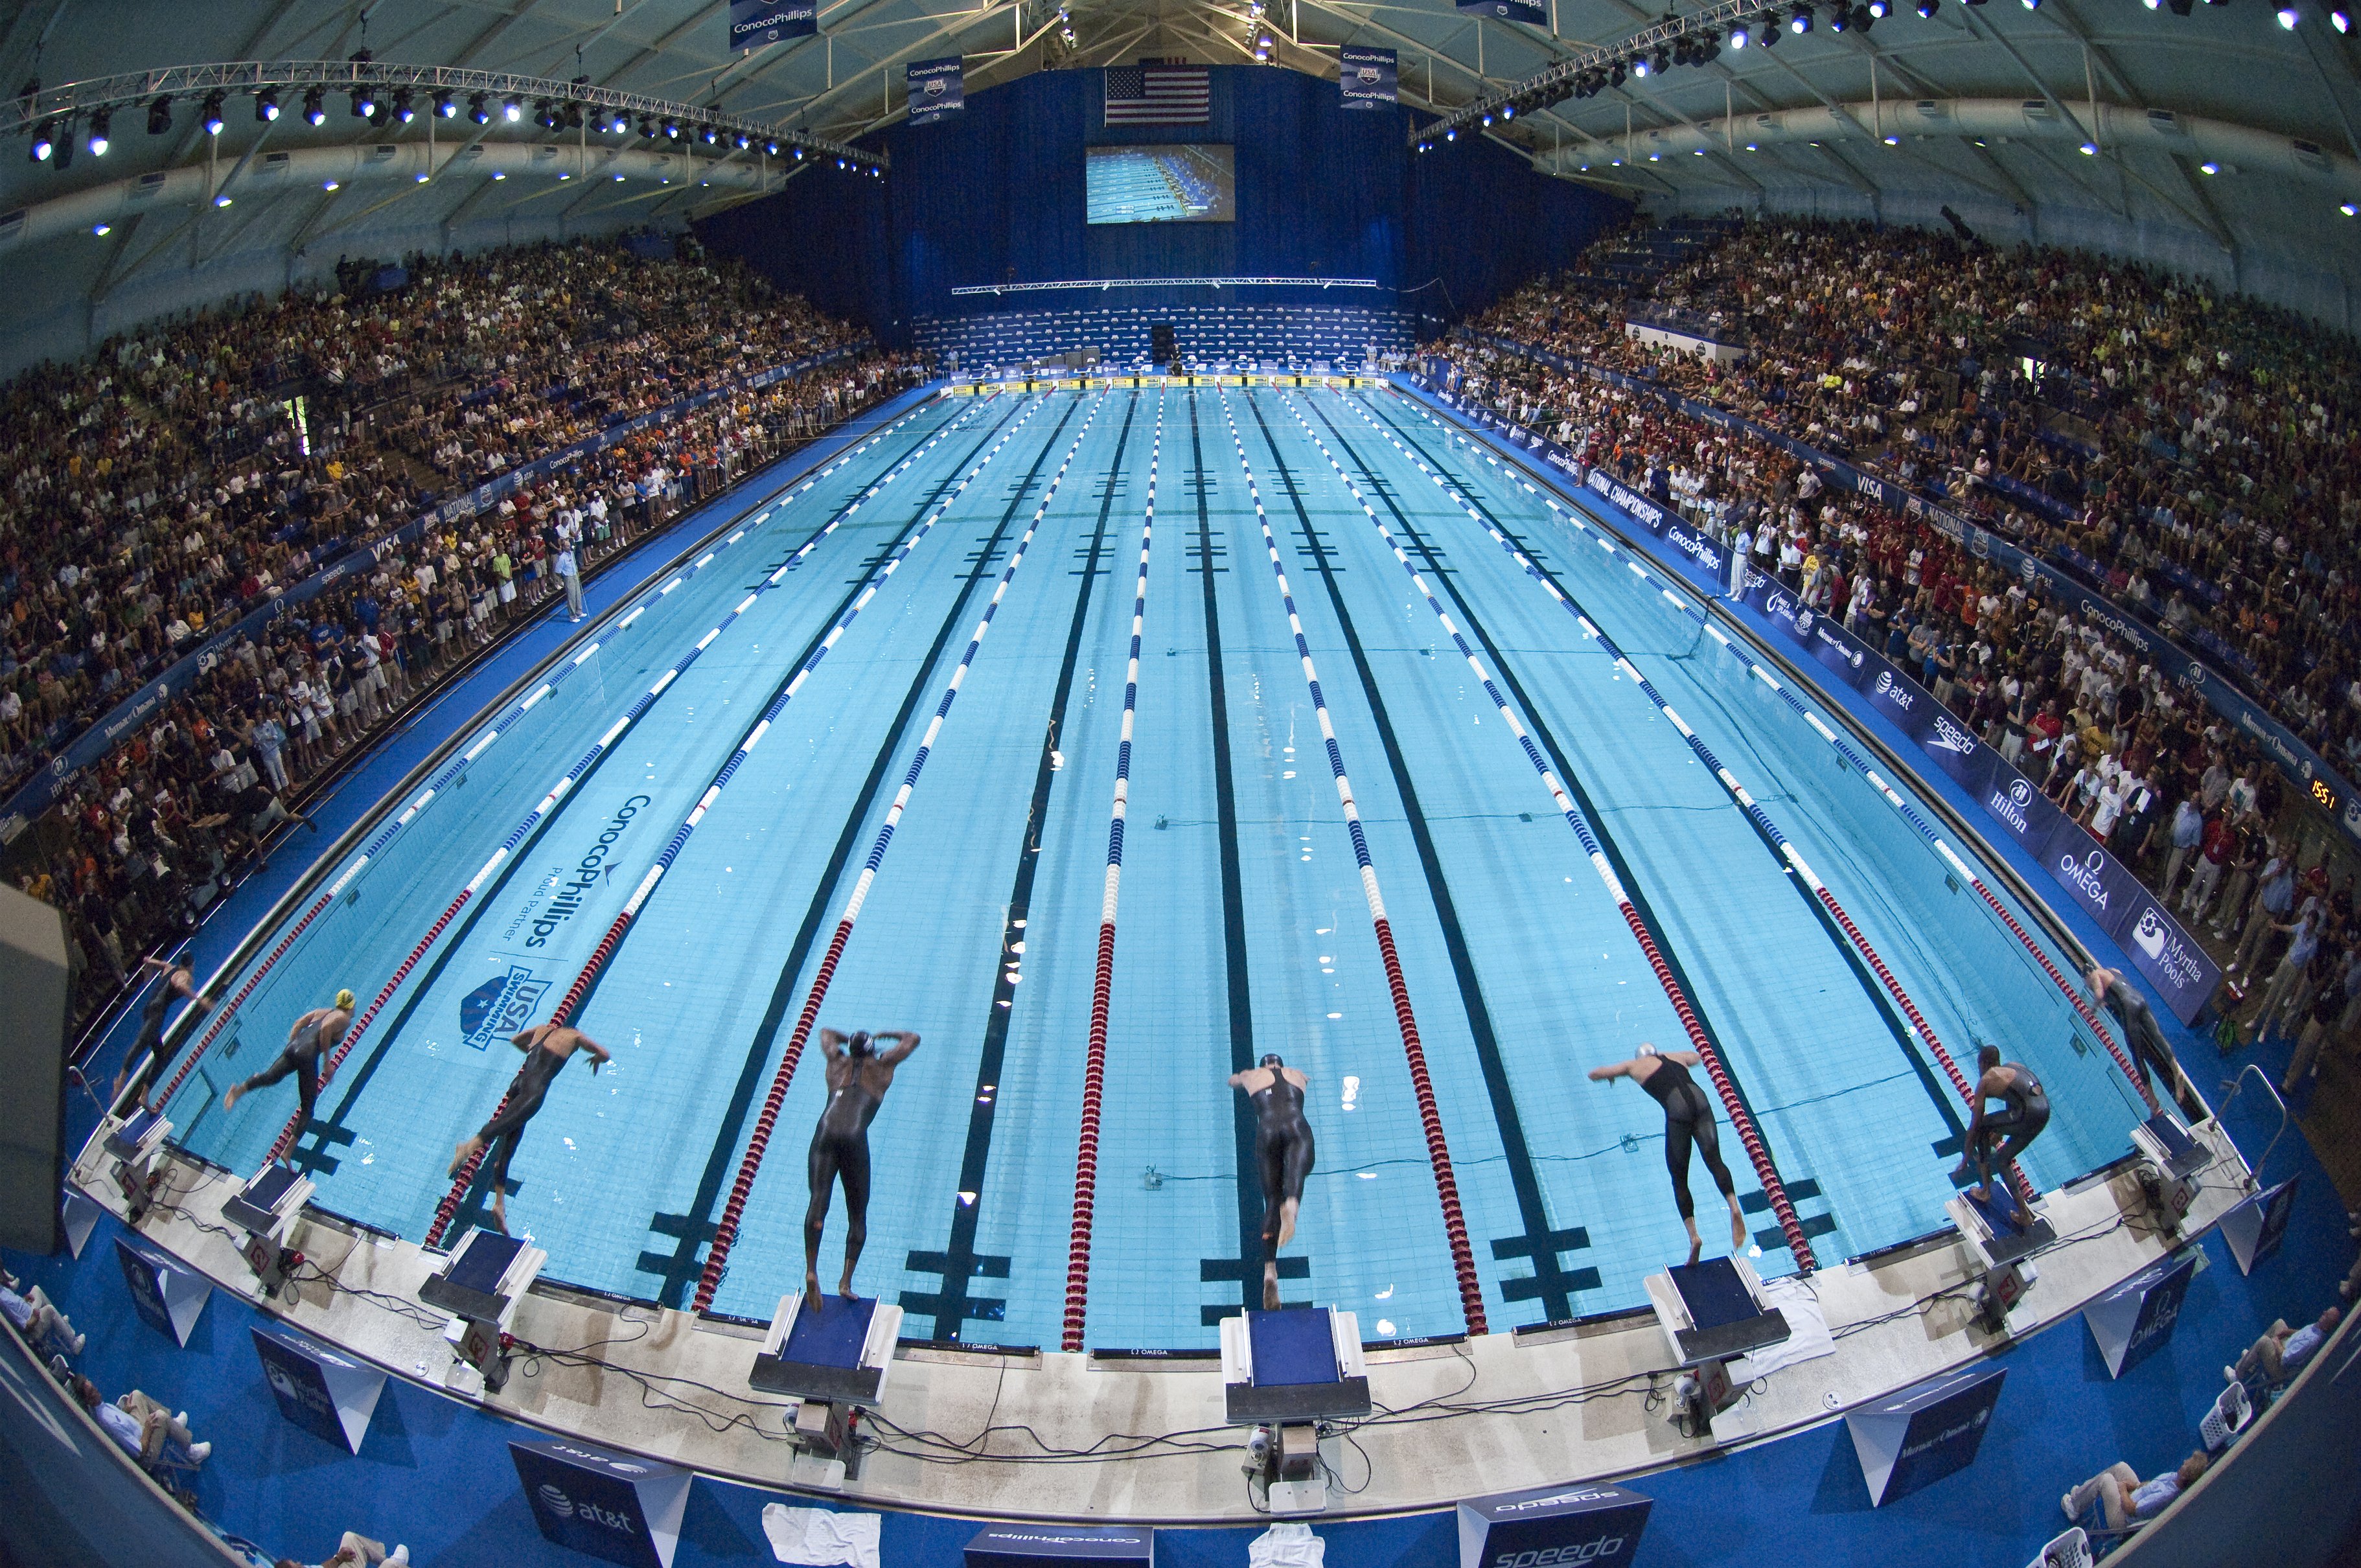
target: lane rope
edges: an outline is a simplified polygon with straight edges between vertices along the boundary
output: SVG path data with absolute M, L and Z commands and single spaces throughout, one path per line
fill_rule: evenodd
M 1610 864 L 1592 827 L 1558 778 L 1472 646 L 1367 498 L 1290 398 L 1281 399 L 1373 525 L 1450 637 L 1534 769 L 1630 928 L 1697 1052 L 1703 1060 L 1762 1184 L 1781 1230 L 1803 1274 L 1814 1271 L 1818 1264 L 1759 1129 L 1737 1094 L 1735 1087 L 1686 993 L 1659 950 L 1626 887 Z M 1486 521 L 1421 463 L 1418 466 L 1480 524 Z
M 1225 391 L 1220 391 L 1220 402 L 1246 481 L 1317 718 L 1343 811 L 1391 997 L 1434 1176 L 1467 1332 L 1478 1335 L 1487 1332 L 1485 1307 L 1438 1104 L 1434 1095 L 1411 1003 L 1357 806 L 1314 663 L 1252 467 Z
M 552 1014 L 549 1023 L 563 1025 L 571 1016 L 698 825 L 747 758 L 821 662 L 969 485 L 1043 405 L 1038 401 L 1006 429 L 921 525 L 871 576 L 864 587 L 752 724 L 635 888 Z M 427 1235 L 427 1245 L 437 1245 L 475 1176 L 486 1151 L 479 1150 L 464 1164 L 441 1204 Z M 891 480 L 891 476 L 861 499 L 864 501 Z M 508 1102 L 505 1091 L 494 1115 Z M 785 576 L 784 565 L 772 580 Z
M 203 1036 L 170 1080 L 159 1102 L 168 1104 L 203 1054 L 305 929 L 342 894 L 352 880 L 468 767 L 527 711 L 548 696 L 602 646 L 602 641 L 590 643 L 532 693 L 510 705 L 464 751 L 456 754 L 406 808 L 363 846 L 353 861 L 283 936 L 264 960 L 250 972 L 230 1002 L 215 1012 Z M 662 598 L 712 562 L 724 548 L 735 543 L 825 477 L 849 464 L 924 411 L 922 404 L 807 477 L 800 485 L 776 494 L 760 511 L 693 565 L 669 576 L 665 584 L 644 592 L 638 606 L 620 619 L 607 635 L 619 635 Z M 274 1160 L 289 1141 L 284 1135 L 273 1146 Z
M 1100 392 L 1054 474 L 1001 576 L 941 698 L 884 818 L 844 908 L 775 1073 L 719 1222 L 691 1308 L 701 1314 L 710 1308 L 788 1088 L 862 908 L 875 880 L 893 837 L 968 674 L 1049 506 L 1107 396 Z
M 1061 1348 L 1069 1353 L 1083 1350 L 1104 1069 L 1109 1023 L 1123 848 L 1127 812 L 1142 643 L 1164 409 L 1164 397 L 1159 393 L 1157 425 L 1152 442 L 1132 619 L 1126 686 L 1111 813 L 1077 1157 Z

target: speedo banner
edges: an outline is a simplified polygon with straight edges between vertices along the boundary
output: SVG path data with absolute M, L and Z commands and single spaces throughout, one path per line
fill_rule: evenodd
M 961 56 L 909 63 L 906 69 L 909 124 L 918 126 L 936 124 L 948 115 L 963 110 L 963 63 Z
M 730 49 L 733 51 L 755 49 L 787 38 L 815 35 L 817 31 L 817 0 L 731 0 L 730 10 Z
M 1397 56 L 1395 50 L 1346 45 L 1340 48 L 1340 106 L 1346 110 L 1377 110 L 1398 102 Z

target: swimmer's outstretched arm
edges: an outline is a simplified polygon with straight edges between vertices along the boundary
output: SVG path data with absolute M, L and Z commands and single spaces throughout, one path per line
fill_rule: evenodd
M 580 1048 L 591 1055 L 591 1072 L 595 1077 L 601 1067 L 611 1060 L 610 1053 L 593 1040 L 577 1031 L 577 1036 Z
M 883 1065 L 892 1067 L 907 1058 L 920 1045 L 920 1036 L 915 1031 L 883 1031 L 875 1037 L 895 1039 L 896 1043 L 894 1047 L 883 1054 L 880 1059 Z
M 847 1038 L 841 1032 L 824 1027 L 818 1031 L 824 1054 L 830 1060 L 842 1056 Z

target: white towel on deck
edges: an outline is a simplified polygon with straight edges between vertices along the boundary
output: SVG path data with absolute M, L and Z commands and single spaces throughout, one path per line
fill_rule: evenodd
M 1313 1534 L 1309 1525 L 1301 1522 L 1276 1523 L 1249 1544 L 1249 1568 L 1323 1568 L 1324 1541 Z
M 778 1562 L 820 1568 L 844 1564 L 853 1568 L 880 1568 L 879 1544 L 881 1515 L 834 1511 L 806 1508 L 791 1508 L 774 1501 L 763 1509 L 763 1527 Z

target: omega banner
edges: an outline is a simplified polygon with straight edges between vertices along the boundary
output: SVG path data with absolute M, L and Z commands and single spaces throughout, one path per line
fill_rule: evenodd
M 1462 1502 L 1456 1510 L 1460 1568 L 1621 1568 L 1634 1560 L 1653 1504 L 1652 1498 L 1612 1485 L 1587 1484 L 1499 1495 Z
M 671 1568 L 692 1476 L 686 1470 L 608 1453 L 564 1439 L 511 1442 L 509 1448 L 541 1534 L 555 1544 L 630 1568 Z

